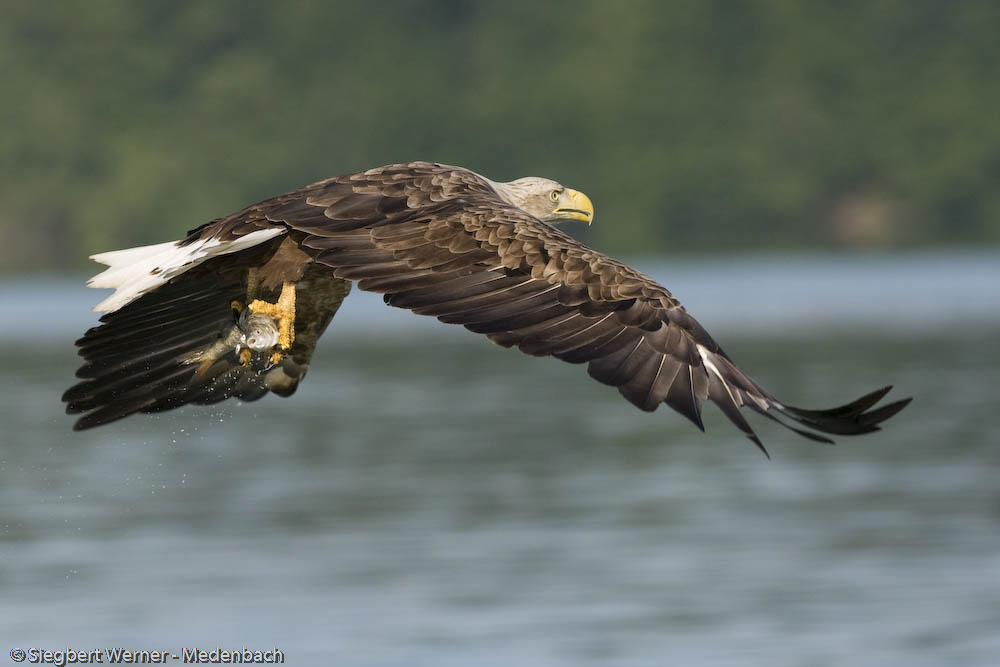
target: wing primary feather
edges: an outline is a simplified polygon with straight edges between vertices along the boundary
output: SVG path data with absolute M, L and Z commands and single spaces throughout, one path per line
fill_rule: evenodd
M 645 365 L 652 355 L 655 354 L 642 337 L 640 336 L 635 346 L 621 360 L 607 382 L 620 388 L 631 382 Z M 631 397 L 626 396 L 631 402 L 636 403 Z
M 877 393 L 880 399 L 887 392 L 880 390 L 848 405 L 828 411 L 805 410 L 775 403 L 772 407 L 793 420 L 811 428 L 827 433 L 838 435 L 858 435 L 878 430 L 878 424 L 893 416 L 909 404 L 912 398 L 903 399 L 886 405 L 874 410 L 867 410 L 872 405 L 871 397 Z M 850 406 L 850 410 L 843 409 Z
M 645 362 L 636 370 L 631 378 L 620 389 L 622 394 L 641 409 L 648 412 L 656 410 L 665 398 L 673 379 L 670 375 L 679 371 L 679 365 L 674 359 L 661 352 L 654 351 L 646 357 Z
M 667 394 L 665 401 L 669 406 L 686 417 L 696 425 L 700 430 L 704 431 L 704 426 L 701 416 L 701 407 L 698 399 L 694 392 L 692 377 L 692 368 L 689 364 L 686 369 L 678 373 Z
M 748 407 L 763 416 L 777 423 L 783 427 L 796 433 L 801 436 L 816 442 L 829 445 L 835 445 L 834 441 L 828 437 L 807 431 L 790 425 L 780 419 L 770 411 L 761 408 L 753 403 L 749 403 Z
M 634 334 L 634 343 L 622 345 L 607 354 L 592 360 L 588 366 L 588 374 L 600 382 L 615 386 L 615 379 L 622 364 L 635 350 L 642 342 L 642 337 Z M 628 332 L 628 329 L 623 329 L 623 332 Z
M 770 460 L 770 455 L 755 432 L 740 411 L 740 406 L 735 396 L 722 378 L 713 373 L 709 377 L 709 394 L 712 400 L 729 420 L 741 430 L 761 451 Z
M 790 406 L 784 406 L 785 410 L 801 417 L 817 419 L 824 419 L 842 417 L 850 417 L 858 415 L 877 403 L 893 388 L 889 385 L 865 395 L 856 400 L 844 405 L 825 410 L 813 410 L 798 408 Z

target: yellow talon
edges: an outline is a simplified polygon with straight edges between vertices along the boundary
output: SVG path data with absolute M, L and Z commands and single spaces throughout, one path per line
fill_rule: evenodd
M 243 367 L 249 367 L 252 357 L 252 350 L 248 348 L 242 348 L 239 353 L 239 359 Z
M 248 306 L 253 313 L 267 315 L 277 318 L 278 322 L 278 345 L 284 350 L 289 350 L 294 339 L 295 299 L 295 284 L 290 282 L 284 282 L 280 296 L 275 304 L 258 299 L 251 302 Z
M 279 349 L 271 351 L 270 360 L 272 365 L 276 365 L 282 360 L 284 356 L 284 352 Z
M 237 312 L 242 312 L 245 307 L 241 301 L 237 300 L 233 300 L 231 303 L 231 309 Z

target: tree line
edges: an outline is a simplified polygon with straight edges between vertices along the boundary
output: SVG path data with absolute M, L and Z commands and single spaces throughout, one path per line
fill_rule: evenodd
M 0 267 L 6 270 L 81 268 L 86 254 L 116 247 L 161 241 L 257 200 L 336 174 L 397 161 L 425 159 L 466 166 L 498 180 L 542 174 L 589 193 L 597 206 L 593 228 L 573 231 L 600 248 L 618 254 L 855 247 L 893 248 L 937 244 L 996 244 L 1000 239 L 1000 51 L 996 39 L 1000 4 L 990 1 L 789 2 L 784 0 L 683 2 L 581 0 L 577 2 L 245 2 L 103 2 L 7 3 L 0 27 L 0 67 L 5 93 L 0 109 L 0 234 Z

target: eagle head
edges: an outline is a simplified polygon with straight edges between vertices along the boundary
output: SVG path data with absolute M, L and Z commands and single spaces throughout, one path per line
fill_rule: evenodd
M 499 195 L 507 202 L 520 208 L 545 223 L 556 223 L 568 220 L 592 223 L 594 218 L 594 207 L 588 196 L 581 192 L 564 186 L 556 181 L 539 177 L 525 177 L 510 182 L 493 184 Z

